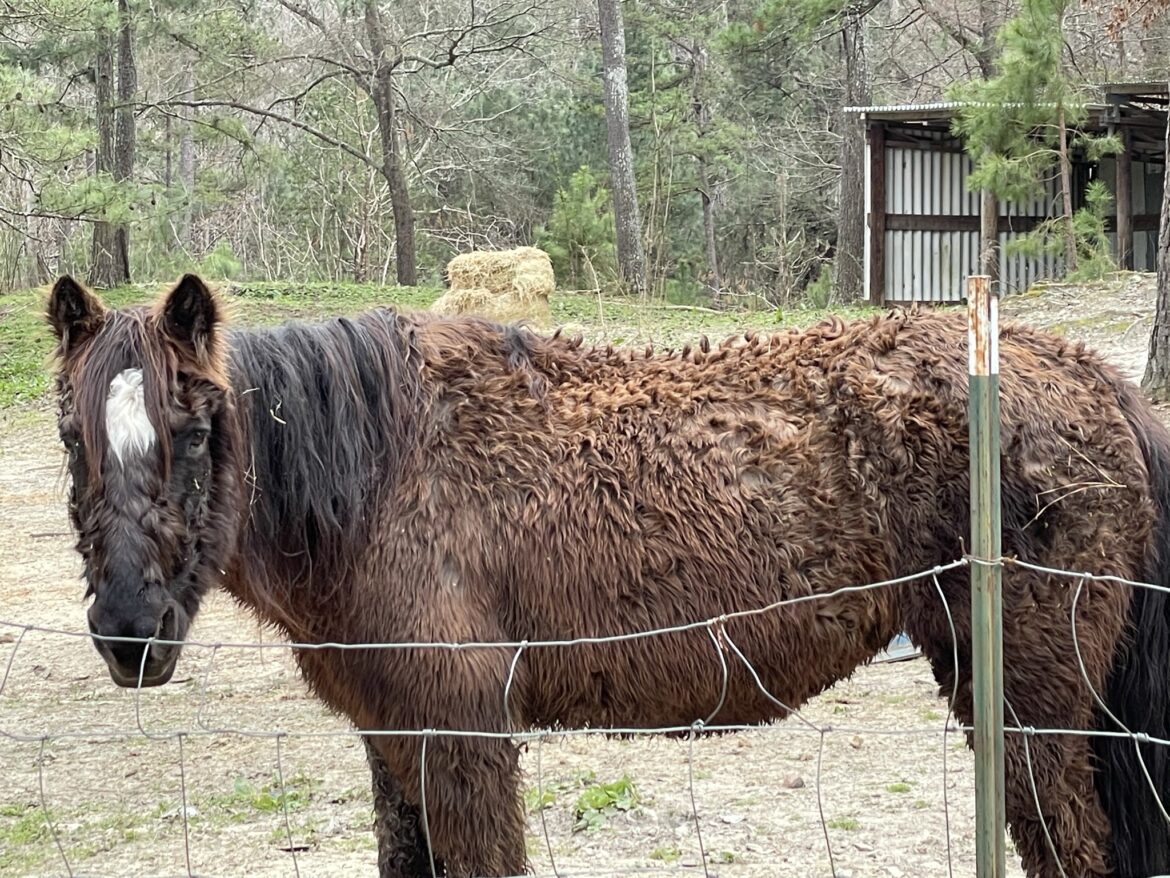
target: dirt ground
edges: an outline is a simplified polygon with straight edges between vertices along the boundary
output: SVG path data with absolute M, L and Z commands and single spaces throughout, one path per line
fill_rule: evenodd
M 171 685 L 139 694 L 114 687 L 92 645 L 75 634 L 85 630 L 83 592 L 65 513 L 62 459 L 49 412 L 21 411 L 0 426 L 0 621 L 73 632 L 69 635 L 0 627 L 0 876 L 103 875 L 343 876 L 376 874 L 369 790 L 363 751 L 343 720 L 329 714 L 305 692 L 285 649 L 187 648 Z M 802 714 L 827 730 L 822 736 L 793 719 L 765 729 L 694 743 L 647 738 L 618 742 L 592 737 L 551 736 L 523 757 L 530 790 L 529 846 L 536 875 L 559 875 L 704 874 L 689 777 L 710 876 L 831 876 L 934 876 L 974 874 L 973 760 L 958 735 L 943 736 L 947 717 L 924 660 L 867 666 L 808 705 Z M 1093 289 L 1059 287 L 1004 302 L 1004 313 L 1090 340 L 1134 377 L 1140 376 L 1153 308 L 1152 278 L 1134 276 Z M 191 637 L 203 641 L 277 642 L 222 594 L 205 604 Z M 626 778 L 634 792 L 592 829 L 574 831 L 576 801 L 584 790 Z M 536 811 L 538 774 L 545 808 Z M 1011 854 L 1008 874 L 1023 875 Z M 269 733 L 287 732 L 279 744 Z

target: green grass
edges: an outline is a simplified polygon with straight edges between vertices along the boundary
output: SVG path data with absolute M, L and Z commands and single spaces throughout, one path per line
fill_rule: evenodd
M 860 823 L 855 819 L 851 817 L 844 817 L 840 818 L 834 818 L 827 821 L 827 825 L 830 829 L 834 829 L 850 831 L 856 830 L 860 828 Z
M 681 856 L 681 851 L 676 847 L 671 846 L 667 847 L 659 847 L 654 849 L 649 855 L 650 859 L 662 862 L 666 864 L 672 864 L 678 861 Z
M 9 804 L 0 807 L 0 875 L 23 874 L 40 868 L 60 857 L 41 806 L 30 804 Z M 146 817 L 124 812 L 116 812 L 94 820 L 80 819 L 80 815 L 66 816 L 54 813 L 54 822 L 71 861 L 84 860 L 122 844 L 132 842 L 142 837 L 140 830 L 146 821 Z M 61 825 L 74 824 L 67 833 L 61 830 Z
M 890 783 L 886 788 L 889 793 L 906 793 L 911 791 L 911 784 L 904 782 Z
M 706 334 L 713 342 L 746 329 L 767 330 L 808 325 L 832 313 L 848 318 L 877 314 L 873 308 L 801 309 L 783 311 L 720 312 L 655 303 L 643 304 L 634 299 L 608 299 L 586 294 L 558 293 L 550 301 L 553 326 L 562 326 L 569 332 L 582 334 L 590 342 L 678 348 Z M 288 283 L 258 282 L 234 284 L 223 290 L 232 323 L 242 325 L 272 325 L 291 319 L 318 319 L 334 315 L 353 314 L 375 306 L 389 306 L 407 310 L 426 309 L 443 293 L 441 289 L 331 283 Z M 0 295 L 0 411 L 43 401 L 50 387 L 50 371 L 53 337 L 44 319 L 47 287 Z M 115 307 L 152 302 L 166 285 L 145 283 L 99 293 L 104 302 Z
M 54 340 L 44 317 L 47 290 L 41 289 L 0 295 L 0 409 L 41 400 L 49 387 L 49 369 Z M 102 293 L 102 298 L 110 307 L 120 307 L 145 300 L 143 290 L 134 286 Z
M 282 789 L 278 776 L 273 775 L 270 783 L 254 785 L 241 777 L 236 777 L 231 792 L 210 796 L 199 810 L 207 813 L 214 809 L 220 809 L 231 822 L 243 822 L 253 818 L 257 814 L 283 813 L 286 807 L 290 813 L 305 808 L 311 796 L 309 778 L 299 774 L 287 779 Z
M 287 834 L 283 814 L 287 805 L 294 841 L 316 843 L 321 828 L 320 821 L 301 813 L 310 802 L 313 780 L 300 771 L 288 778 L 283 791 L 276 775 L 256 784 L 238 777 L 229 790 L 203 797 L 194 802 L 191 823 L 213 828 L 263 821 L 270 826 L 269 842 L 277 846 L 287 844 Z M 153 812 L 118 810 L 95 817 L 83 803 L 52 809 L 52 820 L 69 859 L 76 863 L 122 846 L 151 838 L 151 828 L 176 811 L 176 801 L 159 802 Z M 21 875 L 40 871 L 60 857 L 42 807 L 29 801 L 0 804 L 0 875 Z M 372 836 L 362 844 L 372 844 Z
M 0 874 L 20 874 L 28 871 L 42 862 L 51 834 L 43 812 L 38 806 L 6 805 L 0 813 Z

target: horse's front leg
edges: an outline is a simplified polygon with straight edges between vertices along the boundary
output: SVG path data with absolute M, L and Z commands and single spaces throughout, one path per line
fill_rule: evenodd
M 378 848 L 378 878 L 431 878 L 432 874 L 425 843 L 420 834 L 417 809 L 405 801 L 401 784 L 393 775 L 369 737 L 363 737 L 368 764 L 371 770 L 374 811 L 374 833 Z M 444 875 L 441 864 L 436 861 L 436 875 Z
M 520 788 L 519 749 L 510 737 L 511 723 L 505 713 L 503 699 L 512 657 L 500 650 L 456 652 L 421 650 L 408 654 L 400 650 L 380 657 L 380 675 L 362 688 L 381 696 L 367 720 L 381 728 L 435 732 L 427 735 L 372 736 L 369 743 L 386 766 L 393 786 L 416 809 L 416 831 L 422 852 L 433 851 L 438 873 L 441 860 L 448 878 L 498 878 L 526 873 L 525 819 Z M 461 639 L 500 640 L 503 633 L 489 630 L 486 635 L 476 631 Z M 429 877 L 429 855 L 422 874 Z M 437 637 L 459 638 L 442 631 Z M 523 714 L 514 700 L 517 717 Z

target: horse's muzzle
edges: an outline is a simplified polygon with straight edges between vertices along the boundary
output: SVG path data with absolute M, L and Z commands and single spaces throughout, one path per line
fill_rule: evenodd
M 185 613 L 178 605 L 172 603 L 167 606 L 154 624 L 154 631 L 149 630 L 150 621 L 144 617 L 136 620 L 132 626 L 123 626 L 117 635 L 100 630 L 91 613 L 89 625 L 96 649 L 106 663 L 111 678 L 118 686 L 126 688 L 141 688 L 165 685 L 172 678 L 181 649 L 181 644 L 154 641 L 180 641 L 185 633 Z

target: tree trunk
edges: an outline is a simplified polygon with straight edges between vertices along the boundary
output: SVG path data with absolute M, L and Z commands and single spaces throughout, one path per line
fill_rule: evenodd
M 617 257 L 622 281 L 632 291 L 644 296 L 647 289 L 646 263 L 641 236 L 641 223 L 635 184 L 632 148 L 629 135 L 628 92 L 626 72 L 624 28 L 620 0 L 598 0 L 598 4 L 603 60 L 603 94 L 607 124 L 608 152 L 615 217 Z
M 715 212 L 715 203 L 712 183 L 709 176 L 706 159 L 701 159 L 699 170 L 700 175 L 701 197 L 705 244 L 712 294 L 715 304 L 721 307 L 724 303 L 724 291 L 718 259 Z
M 137 91 L 137 77 L 133 48 L 133 22 L 127 0 L 118 0 L 116 107 L 114 97 L 114 73 L 115 35 L 103 27 L 97 31 L 97 52 L 94 65 L 96 100 L 97 147 L 95 169 L 98 174 L 108 173 L 116 184 L 125 184 L 132 178 L 135 158 L 135 122 L 132 105 Z M 112 287 L 130 282 L 129 259 L 129 229 L 127 224 L 101 221 L 94 224 L 91 255 L 90 282 L 97 287 Z
M 1058 110 L 1059 142 L 1059 163 L 1064 212 L 1066 274 L 1074 273 L 1077 268 L 1077 255 L 1075 230 L 1073 216 L 1073 203 L 1071 185 L 1071 165 L 1068 148 L 1068 134 L 1066 122 L 1065 108 L 1062 103 Z
M 193 230 L 196 166 L 194 135 L 194 108 L 183 106 L 180 110 L 181 126 L 180 135 L 178 181 L 182 191 L 182 208 L 179 212 L 176 230 L 176 237 L 179 248 L 187 252 L 193 252 Z M 195 82 L 194 57 L 189 53 L 184 63 L 183 76 L 183 99 L 190 101 L 195 100 Z
M 94 171 L 98 175 L 113 174 L 115 145 L 114 74 L 113 66 L 114 36 L 108 29 L 100 27 L 95 34 L 97 46 L 93 68 L 96 110 L 96 142 Z M 93 227 L 89 282 L 96 287 L 113 287 L 126 280 L 128 272 L 119 252 L 115 225 L 99 220 Z
M 865 221 L 865 135 L 860 119 L 842 115 L 841 124 L 839 209 L 837 231 L 837 242 L 834 262 L 836 294 L 842 302 L 853 302 L 862 296 L 864 283 Z M 849 106 L 863 106 L 870 104 L 871 94 L 866 35 L 866 20 L 859 8 L 851 7 L 846 10 L 842 33 L 845 68 L 845 104 Z
M 399 144 L 396 99 L 393 83 L 393 62 L 387 51 L 381 12 L 375 0 L 367 0 L 365 7 L 365 22 L 374 68 L 371 96 L 376 110 L 382 154 L 382 172 L 387 182 L 395 227 L 397 283 L 404 286 L 416 286 L 417 277 L 414 217 Z
M 708 60 L 708 50 L 696 41 L 691 46 L 693 80 L 692 109 L 699 137 L 699 149 L 697 157 L 699 191 L 701 202 L 705 246 L 710 285 L 714 302 L 718 307 L 723 304 L 723 285 L 718 258 L 716 228 L 716 185 L 711 179 L 709 158 L 703 148 L 711 122 L 712 112 L 705 88 L 705 77 Z
M 1170 400 L 1170 180 L 1163 188 L 1157 256 L 1157 298 L 1154 323 L 1148 350 L 1148 359 L 1141 385 L 1153 399 L 1164 402 Z M 1170 120 L 1168 120 L 1165 149 L 1168 167 L 1170 167 Z
M 982 190 L 980 212 L 981 219 L 980 240 L 980 273 L 989 277 L 991 284 L 996 285 L 999 279 L 998 216 L 999 205 L 996 196 L 990 190 Z M 978 0 L 978 17 L 981 39 L 974 53 L 983 78 L 988 80 L 995 75 L 995 35 L 998 28 L 998 17 L 992 0 Z
M 997 197 L 989 190 L 982 190 L 980 210 L 980 273 L 989 277 L 991 283 L 995 284 L 999 278 L 998 243 L 998 215 L 999 205 Z

